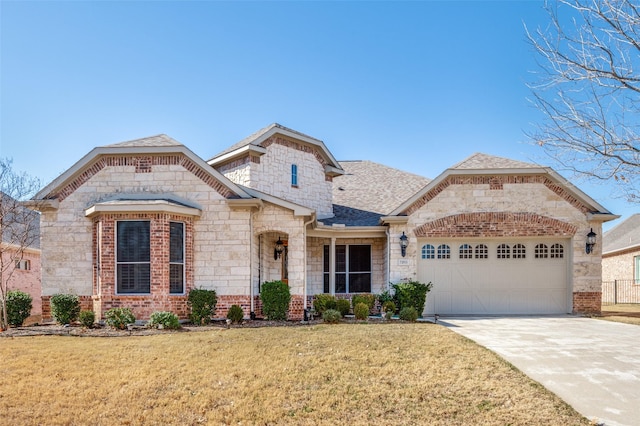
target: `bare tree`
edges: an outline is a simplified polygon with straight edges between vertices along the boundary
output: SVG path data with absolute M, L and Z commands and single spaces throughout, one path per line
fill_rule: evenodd
M 0 244 L 0 330 L 8 329 L 8 319 L 6 307 L 6 299 L 10 278 L 14 271 L 16 262 L 21 261 L 27 248 L 38 244 L 39 234 L 39 224 L 40 218 L 38 213 L 23 206 L 21 201 L 35 194 L 40 185 L 38 179 L 29 176 L 25 173 L 18 173 L 12 170 L 12 161 L 7 159 L 0 159 L 0 233 L 1 237 Z
M 538 55 L 540 68 L 539 81 L 530 85 L 533 95 L 533 102 L 545 117 L 528 136 L 559 162 L 565 170 L 593 179 L 614 180 L 619 184 L 619 192 L 632 201 L 640 202 L 640 5 L 637 0 L 559 0 L 544 3 L 550 18 L 550 24 L 533 32 L 527 30 L 527 36 Z

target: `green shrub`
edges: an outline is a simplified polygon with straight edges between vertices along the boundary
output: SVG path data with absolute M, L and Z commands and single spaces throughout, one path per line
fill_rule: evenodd
M 391 300 L 388 300 L 383 304 L 382 309 L 386 316 L 387 313 L 391 315 L 390 316 L 394 314 L 396 311 L 396 307 L 395 303 Z
M 78 319 L 80 311 L 80 304 L 78 295 L 68 294 L 55 294 L 50 298 L 51 310 L 52 315 L 56 322 L 63 325 L 70 324 Z
M 157 311 L 152 313 L 148 322 L 147 323 L 147 327 L 153 328 L 170 329 L 179 329 L 181 326 L 178 317 L 174 313 L 165 311 Z
M 24 322 L 30 315 L 32 307 L 32 297 L 28 294 L 18 290 L 13 291 L 6 292 L 6 305 L 8 321 L 9 325 L 16 327 L 22 326 Z
M 197 325 L 207 324 L 211 321 L 211 317 L 214 315 L 217 302 L 217 295 L 215 290 L 197 289 L 193 289 L 189 292 L 187 304 L 190 308 L 191 313 L 190 313 L 189 317 L 192 324 Z
M 88 310 L 84 310 L 79 313 L 79 321 L 83 327 L 90 328 L 92 328 L 95 322 L 95 313 L 92 311 Z
M 397 308 L 401 310 L 406 307 L 413 307 L 419 315 L 423 312 L 427 293 L 432 289 L 432 283 L 425 284 L 415 281 L 400 283 L 392 285 L 395 291 L 394 297 Z
M 244 313 L 242 309 L 239 305 L 238 305 L 233 304 L 229 309 L 227 315 L 227 319 L 231 320 L 234 323 L 240 323 L 243 321 L 244 317 Z
M 337 310 L 337 301 L 334 295 L 328 294 L 319 294 L 314 297 L 313 306 L 317 314 L 322 315 L 326 310 L 330 309 Z
M 349 314 L 351 306 L 349 300 L 345 299 L 337 299 L 336 302 L 336 310 L 340 312 L 342 316 L 343 317 L 344 317 Z
M 353 307 L 355 308 L 355 306 L 359 303 L 364 303 L 369 309 L 369 310 L 373 309 L 374 306 L 376 301 L 376 295 L 372 294 L 356 294 L 352 296 L 351 302 Z
M 333 324 L 339 323 L 342 317 L 341 313 L 338 311 L 334 309 L 328 309 L 323 312 L 322 317 L 324 322 L 328 323 Z
M 286 320 L 291 297 L 289 288 L 287 284 L 281 281 L 264 282 L 261 287 L 260 298 L 262 302 L 262 310 L 264 315 L 270 320 Z
M 386 320 L 390 320 L 391 319 L 393 315 L 393 311 L 385 311 L 384 314 L 384 316 Z
M 389 301 L 393 301 L 394 300 L 394 296 L 393 295 L 389 290 L 385 290 L 376 296 L 376 297 L 379 302 L 380 306 L 384 306 L 385 303 Z
M 354 310 L 354 314 L 356 319 L 361 320 L 365 320 L 368 318 L 369 314 L 369 309 L 368 305 L 362 302 L 360 302 L 355 305 Z
M 110 309 L 105 312 L 105 323 L 109 326 L 116 329 L 124 329 L 128 326 L 126 325 L 135 323 L 135 317 L 130 308 L 125 308 L 122 307 L 118 308 L 114 308 Z
M 399 313 L 399 318 L 402 320 L 406 321 L 415 322 L 418 318 L 418 313 L 414 307 L 409 306 L 401 309 Z

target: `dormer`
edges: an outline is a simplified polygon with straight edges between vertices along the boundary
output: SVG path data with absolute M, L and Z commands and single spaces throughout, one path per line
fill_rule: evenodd
M 345 172 L 322 141 L 275 123 L 262 129 L 230 147 L 206 162 L 233 182 L 315 210 L 319 219 L 333 216 L 332 181 L 335 176 L 341 175 Z

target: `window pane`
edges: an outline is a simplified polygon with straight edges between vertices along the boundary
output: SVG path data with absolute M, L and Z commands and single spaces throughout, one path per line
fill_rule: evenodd
M 526 258 L 526 247 L 522 244 L 515 244 L 513 247 L 513 258 L 516 259 L 522 259 Z
M 340 273 L 335 275 L 335 293 L 346 293 L 346 274 L 342 273 Z
M 497 258 L 500 259 L 506 259 L 510 258 L 510 249 L 509 245 L 505 244 L 500 244 L 497 248 Z
M 349 293 L 358 293 L 360 292 L 365 293 L 371 292 L 371 273 L 349 273 Z
M 329 274 L 327 273 L 325 273 L 323 277 L 324 285 L 323 284 L 323 289 L 324 293 L 328 293 L 330 292 L 329 285 Z
M 184 227 L 183 223 L 174 222 L 170 222 L 170 262 L 183 263 L 184 261 Z
M 184 269 L 183 264 L 170 264 L 170 293 L 184 293 Z
M 324 245 L 323 256 L 323 270 L 326 274 L 327 273 L 329 272 L 330 258 L 329 260 L 330 255 L 329 250 L 330 250 L 330 246 L 328 245 Z
M 344 245 L 338 245 L 336 246 L 335 247 L 335 252 L 336 272 L 346 272 L 346 246 Z
M 435 250 L 434 246 L 430 244 L 427 244 L 422 247 L 422 258 L 425 259 L 434 259 L 435 257 Z
M 475 258 L 478 259 L 487 259 L 488 257 L 488 249 L 487 245 L 483 244 L 480 244 L 475 246 Z
M 443 244 L 438 246 L 437 251 L 437 258 L 440 259 L 450 259 L 450 248 L 447 244 Z
M 147 221 L 119 221 L 117 224 L 117 262 L 150 262 L 150 223 Z
M 550 257 L 553 258 L 563 258 L 564 256 L 563 249 L 563 245 L 561 244 L 556 244 L 558 243 L 551 245 L 550 253 Z
M 473 258 L 473 250 L 470 244 L 462 244 L 459 248 L 459 258 L 462 259 L 469 259 Z
M 150 293 L 150 264 L 146 263 L 138 263 L 134 264 L 119 264 L 117 268 L 117 278 L 118 276 L 117 289 L 118 293 Z
M 350 245 L 349 248 L 349 272 L 371 272 L 371 247 L 368 245 Z
M 535 258 L 548 258 L 548 247 L 544 244 L 537 244 L 535 248 Z

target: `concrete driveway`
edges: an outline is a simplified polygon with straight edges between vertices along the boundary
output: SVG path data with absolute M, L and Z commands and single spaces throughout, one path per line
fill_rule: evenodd
M 515 317 L 482 317 L 440 318 L 439 323 L 493 351 L 567 402 L 588 419 L 610 426 L 623 425 L 640 426 L 640 326 L 572 316 Z

